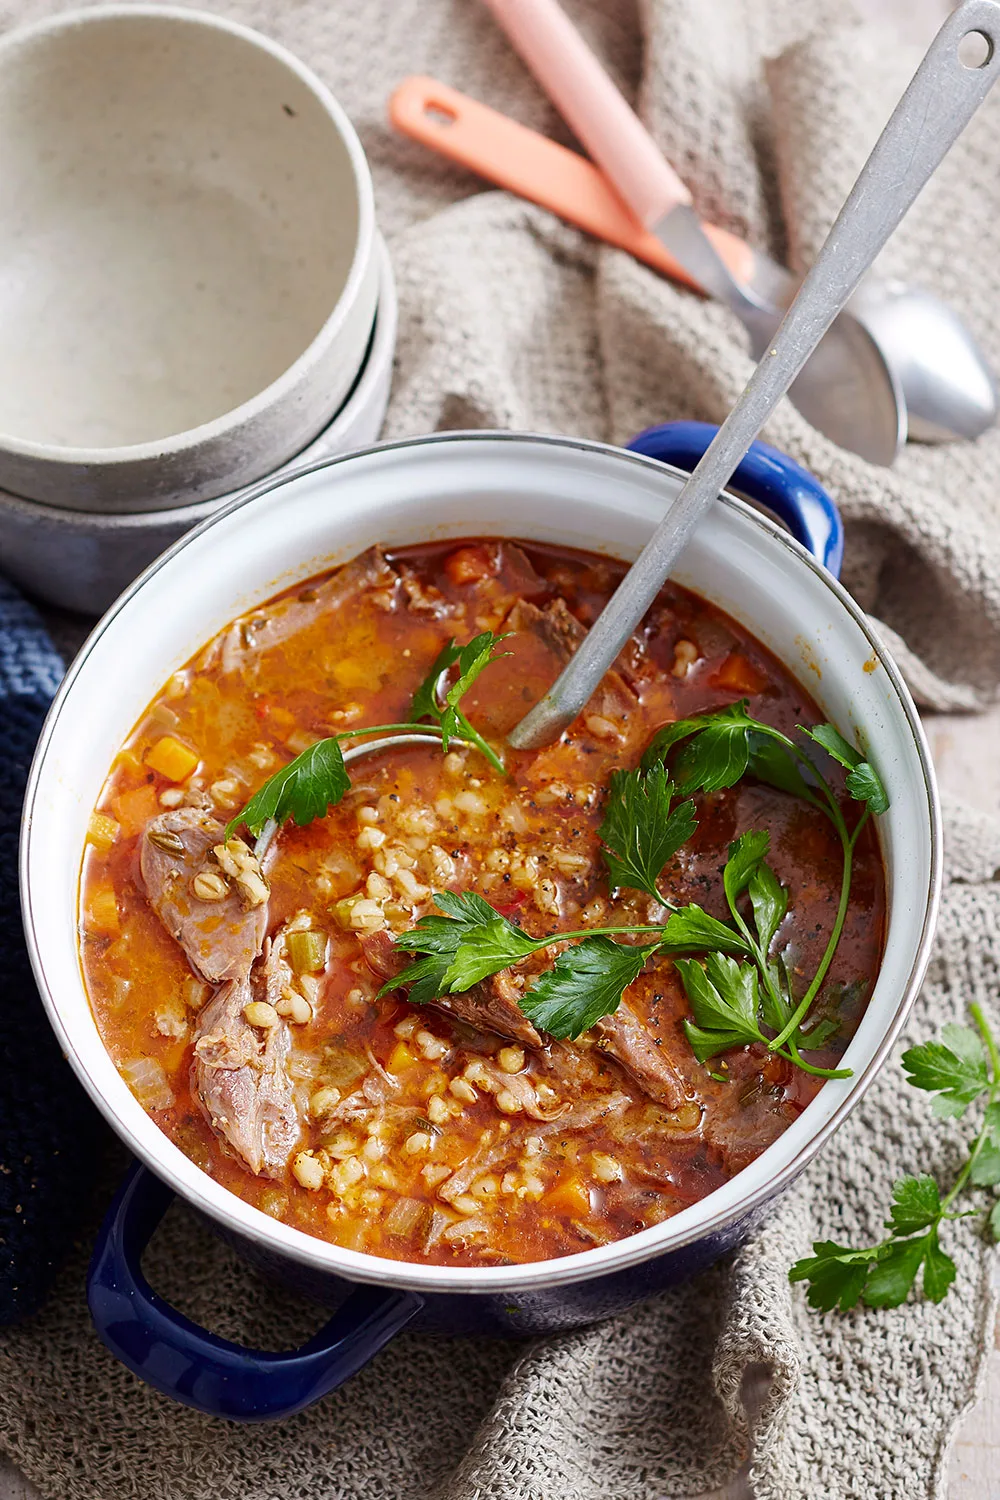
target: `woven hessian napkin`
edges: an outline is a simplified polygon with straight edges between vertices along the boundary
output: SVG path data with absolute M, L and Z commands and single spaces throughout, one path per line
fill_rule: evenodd
M 531 1346 L 402 1336 L 348 1386 L 309 1412 L 277 1427 L 238 1429 L 176 1407 L 136 1381 L 97 1344 L 82 1305 L 88 1228 L 41 1316 L 3 1335 L 0 1347 L 0 1435 L 17 1462 L 51 1500 L 610 1500 L 689 1496 L 724 1483 L 747 1455 L 751 1434 L 741 1395 L 746 1375 L 766 1366 L 771 1383 L 753 1431 L 755 1493 L 764 1500 L 903 1500 L 940 1494 L 948 1438 L 980 1381 L 992 1318 L 989 1252 L 966 1225 L 947 1235 L 959 1282 L 944 1303 L 818 1319 L 785 1274 L 815 1237 L 878 1237 L 892 1177 L 911 1171 L 954 1172 L 964 1131 L 932 1122 L 926 1100 L 902 1083 L 897 1054 L 840 1133 L 752 1242 L 731 1261 L 620 1319 Z M 681 416 L 720 421 L 750 372 L 743 335 L 729 314 L 434 158 L 389 132 L 384 100 L 403 75 L 427 71 L 569 144 L 567 132 L 475 0 L 217 0 L 216 9 L 265 30 L 298 52 L 329 82 L 357 124 L 374 169 L 380 222 L 389 239 L 401 295 L 401 330 L 389 435 L 452 427 L 520 427 L 623 441 L 647 424 Z M 857 24 L 845 5 L 749 0 L 609 0 L 577 0 L 568 7 L 652 128 L 707 215 L 800 268 L 807 265 L 917 59 L 896 40 Z M 941 708 L 982 708 L 1000 691 L 1000 432 L 954 448 L 909 448 L 890 474 L 834 448 L 785 405 L 766 435 L 815 471 L 839 501 L 848 526 L 847 584 L 878 621 L 921 703 Z M 886 253 L 882 269 L 918 280 L 954 304 L 1000 367 L 1000 90 L 945 164 Z M 906 1036 L 926 1038 L 977 999 L 996 1015 L 1000 990 L 1000 826 L 953 806 L 948 809 L 948 881 L 935 959 Z M 319 1314 L 257 1280 L 206 1230 L 181 1209 L 171 1214 L 148 1259 L 153 1282 L 194 1318 L 246 1342 L 287 1348 L 319 1323 Z M 69 7 L 0 0 L 0 27 Z

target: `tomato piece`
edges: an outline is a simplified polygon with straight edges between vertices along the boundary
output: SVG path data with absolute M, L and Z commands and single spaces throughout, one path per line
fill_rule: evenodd
M 730 654 L 712 678 L 713 684 L 738 694 L 752 696 L 760 693 L 768 686 L 768 677 L 741 653 L 735 652 Z
M 495 563 L 485 546 L 471 545 L 458 548 L 444 560 L 444 569 L 452 583 L 457 586 L 469 585 L 479 582 L 495 573 Z

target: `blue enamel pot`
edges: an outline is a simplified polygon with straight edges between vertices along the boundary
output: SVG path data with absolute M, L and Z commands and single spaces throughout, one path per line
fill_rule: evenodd
M 276 593 L 379 542 L 388 547 L 441 538 L 501 536 L 586 548 L 628 560 L 636 556 L 716 431 L 703 423 L 672 423 L 640 434 L 629 451 L 570 439 L 503 433 L 442 434 L 380 446 L 310 467 L 236 501 L 182 539 L 142 575 L 101 621 L 68 674 L 43 730 L 28 786 L 21 864 L 26 932 L 38 983 L 59 1041 L 88 1091 L 137 1159 L 98 1237 L 89 1282 L 90 1307 L 99 1336 L 132 1371 L 163 1392 L 208 1414 L 249 1421 L 286 1417 L 343 1383 L 404 1326 L 448 1332 L 530 1335 L 566 1329 L 614 1314 L 702 1269 L 746 1237 L 855 1105 L 888 1055 L 926 968 L 940 886 L 940 830 L 933 771 L 915 709 L 894 665 L 864 616 L 836 580 L 843 547 L 841 522 L 828 496 L 808 473 L 773 449 L 756 443 L 682 557 L 673 577 L 731 613 L 798 674 L 829 719 L 867 745 L 887 785 L 892 804 L 880 824 L 889 900 L 885 955 L 872 998 L 844 1059 L 853 1076 L 827 1082 L 795 1123 L 747 1169 L 701 1202 L 626 1240 L 550 1261 L 510 1266 L 427 1266 L 378 1258 L 321 1241 L 269 1217 L 230 1193 L 183 1155 L 136 1102 L 102 1045 L 81 979 L 76 930 L 80 862 L 89 816 L 114 755 L 160 684 L 233 617 Z M 237 1347 L 193 1325 L 152 1291 L 139 1268 L 143 1250 L 175 1193 L 204 1215 L 253 1265 L 336 1310 L 325 1328 L 303 1348 L 279 1355 Z

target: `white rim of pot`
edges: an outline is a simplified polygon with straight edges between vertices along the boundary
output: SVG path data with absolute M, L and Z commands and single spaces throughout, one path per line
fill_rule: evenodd
M 929 749 L 915 706 L 894 662 L 863 612 L 839 582 L 781 527 L 726 490 L 718 498 L 787 551 L 792 565 L 803 566 L 830 592 L 865 636 L 890 683 L 915 745 L 927 801 L 930 875 L 916 951 L 892 1014 L 866 1062 L 849 1078 L 828 1081 L 792 1127 L 730 1181 L 676 1215 L 623 1240 L 566 1256 L 507 1267 L 454 1267 L 399 1261 L 341 1247 L 275 1220 L 238 1197 L 194 1165 L 133 1100 L 150 1139 L 140 1139 L 121 1118 L 79 1054 L 49 985 L 32 905 L 29 866 L 32 820 L 50 740 L 68 697 L 96 643 L 151 578 L 210 528 L 288 480 L 259 483 L 174 543 L 122 594 L 85 642 L 56 695 L 43 726 L 27 783 L 20 851 L 20 876 L 25 934 L 33 970 L 50 1022 L 66 1055 L 88 1094 L 129 1148 L 179 1196 L 234 1235 L 262 1245 L 314 1270 L 356 1281 L 430 1293 L 459 1292 L 483 1294 L 544 1289 L 583 1282 L 633 1267 L 722 1233 L 752 1215 L 784 1189 L 813 1158 L 863 1096 L 888 1057 L 912 1006 L 929 961 L 941 894 L 942 850 L 940 807 Z M 661 475 L 665 470 L 683 480 L 689 476 L 675 466 L 603 443 L 531 433 L 474 431 L 440 433 L 384 443 L 302 467 L 291 479 L 374 454 L 449 442 L 526 443 L 602 454 Z M 787 1137 L 813 1115 L 831 1088 L 842 1095 L 829 1114 L 790 1155 Z M 757 1184 L 740 1193 L 740 1181 L 751 1173 Z

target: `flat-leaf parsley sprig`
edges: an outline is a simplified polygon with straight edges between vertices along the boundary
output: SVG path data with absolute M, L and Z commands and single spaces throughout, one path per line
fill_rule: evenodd
M 813 978 L 797 1003 L 793 1003 L 782 965 L 769 957 L 769 949 L 787 908 L 787 894 L 763 859 L 765 834 L 749 832 L 733 846 L 725 880 L 726 901 L 736 925 L 744 936 L 757 971 L 761 1017 L 776 1033 L 768 1043 L 770 1050 L 790 1054 L 797 1065 L 813 1071 L 800 1057 L 801 1046 L 817 1047 L 824 1038 L 815 1029 L 808 1033 L 802 1029 L 833 961 L 847 915 L 857 840 L 871 815 L 885 813 L 890 802 L 875 767 L 830 724 L 797 728 L 848 770 L 846 785 L 851 798 L 863 806 L 853 828 L 849 828 L 836 794 L 812 758 L 783 732 L 748 715 L 745 699 L 716 712 L 668 724 L 655 735 L 636 774 L 648 776 L 669 761 L 679 794 L 712 793 L 731 786 L 748 773 L 811 804 L 833 824 L 842 848 L 842 874 L 838 907 L 827 944 Z M 688 1032 L 700 1057 L 713 1055 L 711 1036 L 716 1033 L 715 1053 L 735 1044 L 728 1036 L 746 1026 L 711 1016 L 703 982 L 689 967 L 681 972 L 696 1021 L 697 1037 Z M 756 933 L 751 930 L 737 903 L 744 892 L 748 892 Z
M 460 649 L 453 640 L 444 647 L 413 698 L 408 722 L 358 727 L 315 742 L 269 778 L 225 828 L 227 839 L 243 826 L 256 838 L 265 838 L 290 817 L 300 827 L 322 817 L 341 800 L 351 785 L 341 746 L 346 741 L 379 734 L 412 734 L 416 731 L 441 742 L 443 751 L 457 738 L 478 749 L 501 774 L 504 765 L 460 709 L 460 701 L 486 667 L 501 654 L 496 649 L 505 638 L 485 630 Z M 440 703 L 437 693 L 444 674 L 457 662 L 460 675 Z M 432 724 L 422 722 L 429 717 L 437 721 Z
M 668 725 L 655 736 L 639 768 L 613 772 L 600 834 L 612 887 L 641 890 L 670 911 L 665 923 L 558 932 L 533 940 L 476 895 L 444 892 L 434 897 L 442 915 L 430 914 L 395 939 L 396 947 L 419 956 L 382 991 L 408 986 L 417 1004 L 465 990 L 548 946 L 560 947 L 555 963 L 522 992 L 519 1006 L 538 1028 L 558 1037 L 575 1037 L 618 1008 L 625 990 L 656 956 L 673 956 L 693 1014 L 684 1024 L 694 1053 L 703 1062 L 733 1047 L 760 1044 L 807 1072 L 824 1078 L 849 1076 L 849 1070 L 821 1068 L 803 1059 L 801 1048 L 820 1048 L 834 1029 L 828 1021 L 806 1028 L 808 1013 L 832 961 L 846 915 L 854 843 L 874 803 L 888 805 L 873 767 L 829 725 L 803 731 L 854 769 L 867 766 L 865 785 L 855 788 L 867 803 L 853 831 L 849 831 L 834 793 L 807 755 L 782 733 L 748 716 L 745 701 L 720 711 Z M 731 785 L 748 771 L 822 809 L 838 829 L 846 857 L 838 915 L 817 972 L 799 1003 L 794 1003 L 784 965 L 769 953 L 788 908 L 788 893 L 766 862 L 770 835 L 750 829 L 731 844 L 723 879 L 730 921 L 719 921 L 694 904 L 674 908 L 658 886 L 665 866 L 697 829 L 696 806 L 689 792 L 711 792 Z M 683 749 L 671 780 L 664 761 L 679 744 Z M 440 704 L 432 685 L 418 707 Z M 654 941 L 638 944 L 611 940 L 650 936 Z M 442 653 L 435 670 L 457 659 Z
M 903 1054 L 902 1064 L 911 1085 L 934 1094 L 933 1113 L 940 1118 L 960 1118 L 973 1103 L 986 1102 L 979 1128 L 969 1143 L 966 1159 L 944 1197 L 935 1179 L 927 1175 L 898 1179 L 893 1185 L 886 1237 L 875 1244 L 858 1250 L 825 1240 L 813 1243 L 813 1255 L 796 1262 L 789 1271 L 790 1280 L 808 1282 L 808 1303 L 820 1311 L 853 1309 L 859 1302 L 871 1307 L 895 1307 L 905 1300 L 922 1271 L 923 1294 L 934 1303 L 945 1297 L 956 1275 L 955 1261 L 940 1247 L 941 1227 L 950 1221 L 987 1214 L 986 1225 L 994 1240 L 1000 1240 L 1000 1200 L 994 1193 L 992 1207 L 957 1211 L 952 1206 L 969 1189 L 995 1188 L 1000 1182 L 1000 1054 L 995 1039 L 980 1006 L 969 1007 L 979 1033 L 961 1025 L 945 1025 L 941 1039 L 913 1047 Z
M 459 649 L 454 639 L 442 648 L 429 673 L 413 698 L 410 717 L 411 724 L 421 724 L 428 719 L 433 719 L 441 731 L 443 750 L 448 750 L 451 739 L 460 738 L 476 747 L 497 771 L 504 775 L 505 769 L 503 763 L 478 731 L 474 728 L 460 708 L 461 699 L 472 686 L 482 671 L 490 662 L 510 653 L 498 652 L 497 647 L 511 634 L 498 635 L 486 630 Z M 457 664 L 458 676 L 449 688 L 444 687 L 449 670 Z
M 638 976 L 650 954 L 662 946 L 662 926 L 620 926 L 556 933 L 533 940 L 476 893 L 437 892 L 433 901 L 445 915 L 428 914 L 394 939 L 396 948 L 419 956 L 379 991 L 380 996 L 408 986 L 410 1000 L 419 1003 L 467 990 L 518 961 L 551 945 L 572 944 L 519 1000 L 524 1015 L 555 1037 L 574 1039 L 601 1017 L 617 1008 L 625 988 Z M 645 947 L 608 942 L 611 935 L 653 934 L 659 941 Z

